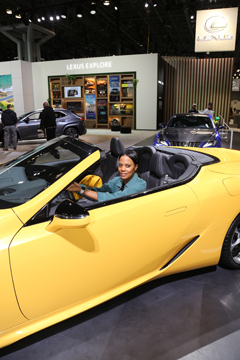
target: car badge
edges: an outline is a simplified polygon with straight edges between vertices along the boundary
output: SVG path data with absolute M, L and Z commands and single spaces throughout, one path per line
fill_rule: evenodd
M 212 16 L 207 19 L 204 25 L 205 30 L 208 32 L 213 33 L 219 32 L 223 30 L 227 27 L 228 23 L 226 18 L 224 16 L 216 15 L 214 16 Z

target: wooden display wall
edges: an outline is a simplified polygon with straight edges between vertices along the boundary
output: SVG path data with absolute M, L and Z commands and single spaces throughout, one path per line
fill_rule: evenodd
M 173 114 L 186 112 L 190 109 L 193 103 L 197 103 L 197 110 L 204 110 L 209 102 L 212 102 L 215 116 L 221 115 L 228 124 L 231 104 L 232 81 L 234 62 L 234 58 L 223 58 L 201 59 L 178 58 L 164 57 L 166 62 L 165 71 L 164 111 L 164 122 L 167 122 Z
M 71 110 L 80 116 L 84 116 L 86 128 L 111 128 L 111 120 L 117 120 L 121 126 L 129 126 L 134 130 L 134 120 L 135 98 L 133 82 L 134 78 L 134 74 L 113 74 L 109 75 L 72 76 L 68 78 L 65 76 L 53 77 L 49 77 L 50 104 L 54 108 L 62 108 Z

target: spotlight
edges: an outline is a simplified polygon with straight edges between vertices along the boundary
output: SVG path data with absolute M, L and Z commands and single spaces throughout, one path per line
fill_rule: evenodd
M 117 12 L 118 8 L 116 5 L 114 8 Z
M 40 22 L 42 21 L 41 17 L 38 16 L 37 21 Z
M 152 0 L 152 4 L 154 8 L 155 6 L 156 8 L 157 4 L 156 0 Z
M 108 6 L 110 5 L 110 1 L 108 0 L 104 0 L 103 3 L 103 5 Z
M 21 15 L 20 12 L 16 12 L 15 14 L 15 18 L 21 19 Z
M 148 1 L 145 1 L 145 8 L 149 8 L 147 7 L 149 6 Z
M 58 8 L 55 12 L 55 18 L 56 20 L 60 20 L 61 16 L 60 15 L 61 13 Z
M 65 7 L 62 7 L 61 10 L 61 16 L 64 20 L 67 16 L 67 12 Z
M 193 14 L 192 16 L 191 14 L 190 19 L 193 20 L 194 18 Z
M 78 18 L 82 18 L 83 16 L 83 10 L 81 5 L 78 5 L 76 11 L 77 16 Z
M 45 16 L 43 14 L 41 17 L 42 22 L 43 21 L 45 21 Z
M 12 14 L 12 10 L 10 9 L 6 9 L 6 13 L 8 14 Z
M 94 15 L 96 14 L 96 4 L 93 0 L 91 3 L 90 12 L 93 16 Z
M 50 21 L 53 21 L 55 19 L 53 18 L 55 17 L 51 16 L 49 17 Z

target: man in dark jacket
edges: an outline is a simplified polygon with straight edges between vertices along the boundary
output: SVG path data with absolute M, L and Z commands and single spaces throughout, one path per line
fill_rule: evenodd
M 187 112 L 190 113 L 198 113 L 198 109 L 197 111 L 196 107 L 197 106 L 195 102 L 192 106 L 192 108 Z
M 12 106 L 13 105 L 9 104 L 7 106 L 7 110 L 3 111 L 2 116 L 2 122 L 4 129 L 4 149 L 2 150 L 8 151 L 9 142 L 10 138 L 13 143 L 13 149 L 16 150 L 17 146 L 17 133 L 16 129 L 17 123 L 17 118 L 16 113 L 12 110 Z
M 47 136 L 47 140 L 51 140 L 51 139 L 55 138 L 56 122 L 55 114 L 53 108 L 46 102 L 44 102 L 43 105 L 44 108 L 41 114 L 41 119 L 40 128 L 42 129 L 46 128 Z

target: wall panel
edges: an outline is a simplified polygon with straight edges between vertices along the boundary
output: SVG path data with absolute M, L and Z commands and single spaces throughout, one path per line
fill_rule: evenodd
M 230 106 L 231 103 L 232 81 L 234 62 L 234 58 L 192 59 L 194 58 L 179 58 L 163 57 L 166 62 L 165 68 L 166 70 L 165 84 L 164 111 L 164 122 L 168 121 L 173 114 L 187 112 L 195 101 L 197 105 L 198 110 L 204 110 L 210 100 L 213 104 L 213 109 L 215 112 L 215 116 L 221 115 L 228 124 L 229 120 Z

